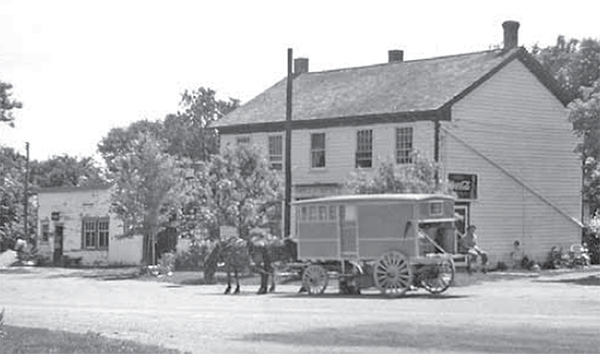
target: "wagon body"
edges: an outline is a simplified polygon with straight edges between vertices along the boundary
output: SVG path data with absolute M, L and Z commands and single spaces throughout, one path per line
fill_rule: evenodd
M 443 239 L 443 247 L 447 252 L 454 253 L 455 243 L 451 230 L 454 214 L 454 200 L 451 196 L 423 194 L 382 194 L 380 195 L 363 195 L 341 196 L 300 201 L 295 203 L 297 214 L 298 257 L 302 260 L 361 260 L 376 259 L 388 250 L 400 250 L 412 259 L 424 257 L 433 250 L 423 242 L 419 242 L 419 225 L 440 224 L 445 225 L 448 233 Z M 439 235 L 428 235 L 435 239 Z
M 375 264 L 385 255 L 393 254 L 406 260 L 411 268 L 411 276 L 422 265 L 449 263 L 453 266 L 451 256 L 456 250 L 456 242 L 453 224 L 454 220 L 454 198 L 446 195 L 420 194 L 382 194 L 378 195 L 358 195 L 338 196 L 300 201 L 294 203 L 296 214 L 296 229 L 299 260 L 314 264 L 340 262 L 342 277 L 348 272 L 343 265 L 348 263 L 367 266 Z

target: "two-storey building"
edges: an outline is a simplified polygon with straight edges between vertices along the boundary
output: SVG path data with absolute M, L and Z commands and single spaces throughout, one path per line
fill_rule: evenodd
M 309 72 L 307 58 L 296 59 L 293 81 L 291 156 L 293 200 L 345 193 L 343 185 L 353 170 L 375 170 L 379 161 L 391 159 L 398 165 L 412 164 L 411 153 L 417 150 L 424 156 L 439 163 L 457 195 L 456 212 L 464 217 L 464 225 L 477 224 L 481 247 L 489 251 L 492 261 L 509 261 L 517 240 L 522 252 L 540 262 L 544 261 L 550 248 L 555 245 L 566 247 L 581 240 L 581 164 L 573 151 L 577 142 L 568 119 L 566 105 L 569 101 L 556 82 L 524 48 L 518 46 L 518 22 L 508 21 L 503 24 L 504 46 L 498 49 L 419 60 L 404 61 L 401 50 L 390 50 L 388 63 L 320 72 Z M 221 145 L 249 143 L 263 147 L 273 169 L 282 170 L 285 162 L 286 79 L 283 79 L 214 124 L 221 134 Z

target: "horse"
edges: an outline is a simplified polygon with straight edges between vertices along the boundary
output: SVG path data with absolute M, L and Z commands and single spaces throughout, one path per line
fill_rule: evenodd
M 275 291 L 276 287 L 275 275 L 277 267 L 288 262 L 297 260 L 297 244 L 289 238 L 282 239 L 273 237 L 265 237 L 261 236 L 252 239 L 250 243 L 250 254 L 253 261 L 254 267 L 261 275 L 261 283 L 257 294 L 264 294 Z M 271 281 L 269 288 L 269 277 Z
M 275 291 L 275 266 L 282 262 L 296 259 L 297 253 L 296 243 L 288 239 L 283 240 L 271 237 L 256 236 L 248 241 L 238 237 L 232 237 L 224 241 L 218 242 L 208 258 L 206 263 L 224 263 L 227 274 L 227 286 L 224 293 L 228 295 L 231 291 L 231 278 L 232 272 L 235 278 L 236 284 L 233 294 L 237 294 L 240 292 L 239 273 L 248 268 L 261 275 L 261 283 L 257 294 L 263 294 Z M 271 278 L 271 284 L 270 289 L 268 286 L 270 276 Z
M 252 265 L 252 263 L 249 251 L 248 241 L 237 237 L 231 237 L 231 238 L 216 243 L 215 247 L 209 255 L 205 264 L 214 264 L 223 263 L 227 274 L 227 285 L 224 294 L 228 294 L 231 293 L 232 283 L 231 285 L 232 272 L 235 278 L 236 286 L 232 294 L 238 294 L 240 291 L 239 274 Z

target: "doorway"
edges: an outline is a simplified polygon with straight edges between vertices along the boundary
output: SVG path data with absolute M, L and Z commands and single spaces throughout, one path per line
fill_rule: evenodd
M 466 232 L 466 228 L 470 225 L 469 208 L 469 204 L 456 204 L 454 208 L 455 213 L 458 217 L 455 222 L 455 226 L 458 232 L 462 237 Z
M 63 250 L 63 237 L 64 229 L 63 225 L 57 225 L 55 226 L 54 237 L 54 248 L 53 261 L 54 265 L 60 266 L 62 262 Z

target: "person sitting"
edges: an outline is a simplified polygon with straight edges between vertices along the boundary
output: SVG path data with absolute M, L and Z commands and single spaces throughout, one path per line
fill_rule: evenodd
M 479 257 L 481 258 L 482 270 L 485 273 L 487 269 L 488 256 L 487 252 L 479 248 L 478 244 L 477 235 L 475 234 L 476 226 L 471 224 L 467 229 L 467 231 L 461 239 L 461 243 L 463 248 L 467 250 L 467 260 L 468 264 L 467 269 L 470 273 L 471 269 L 471 265 L 476 264 Z

